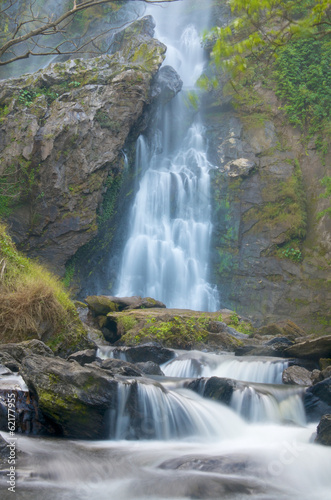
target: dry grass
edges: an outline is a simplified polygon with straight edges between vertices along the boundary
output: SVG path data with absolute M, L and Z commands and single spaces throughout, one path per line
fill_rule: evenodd
M 58 279 L 41 266 L 19 254 L 10 238 L 7 234 L 4 226 L 0 224 L 0 342 L 15 342 L 32 338 L 41 338 L 46 334 L 53 334 L 65 328 L 76 316 L 75 309 L 66 291 Z

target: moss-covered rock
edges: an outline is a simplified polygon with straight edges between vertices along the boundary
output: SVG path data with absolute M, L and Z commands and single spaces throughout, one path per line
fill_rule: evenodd
M 182 349 L 190 349 L 209 346 L 210 349 L 225 350 L 232 351 L 242 345 L 241 336 L 246 338 L 246 336 L 228 328 L 225 322 L 231 324 L 233 316 L 233 311 L 209 313 L 203 313 L 189 310 L 152 308 L 154 309 L 142 309 L 108 313 L 108 328 L 119 337 L 115 345 L 135 346 L 149 342 L 156 342 L 163 346 Z
M 117 384 L 107 372 L 100 369 L 83 367 L 75 362 L 68 362 L 58 358 L 47 358 L 37 355 L 33 355 L 24 357 L 20 372 L 30 390 L 38 398 L 38 406 L 45 418 L 52 423 L 57 430 L 59 435 L 72 438 L 87 439 L 94 439 L 107 438 L 109 434 L 109 410 L 116 408 L 117 396 Z

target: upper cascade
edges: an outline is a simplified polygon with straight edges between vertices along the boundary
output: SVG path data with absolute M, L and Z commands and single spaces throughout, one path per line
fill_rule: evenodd
M 133 205 L 128 238 L 124 250 L 116 291 L 117 296 L 128 296 L 133 295 L 152 296 L 165 303 L 169 307 L 175 307 L 206 311 L 216 311 L 219 306 L 218 292 L 208 281 L 209 246 L 212 229 L 211 220 L 210 191 L 210 171 L 213 167 L 207 156 L 207 146 L 204 136 L 204 131 L 199 114 L 194 113 L 187 117 L 187 95 L 183 90 L 174 100 L 159 110 L 159 117 L 156 130 L 150 131 L 149 136 L 141 136 L 137 143 L 136 172 L 142 172 L 142 176 Z M 203 69 L 204 55 L 200 39 L 199 30 L 203 27 L 194 25 L 195 19 L 183 24 L 176 32 L 164 34 L 157 20 L 156 34 L 160 40 L 165 42 L 168 48 L 166 62 L 171 64 L 179 73 L 186 89 L 192 87 Z

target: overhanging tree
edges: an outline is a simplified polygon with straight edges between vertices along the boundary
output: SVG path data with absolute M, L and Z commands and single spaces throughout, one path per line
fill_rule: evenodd
M 247 67 L 248 57 L 256 58 L 262 55 L 272 55 L 277 58 L 278 51 L 292 41 L 309 37 L 321 40 L 331 36 L 331 5 L 329 0 L 229 0 L 233 18 L 232 22 L 225 27 L 215 27 L 207 37 L 214 44 L 212 55 L 216 63 L 222 65 L 233 73 L 244 71 Z
M 115 10 L 126 3 L 125 0 L 70 0 L 65 3 L 61 13 L 50 13 L 50 6 L 43 0 L 0 0 L 0 66 L 7 65 L 19 60 L 28 58 L 32 56 L 59 55 L 64 54 L 68 55 L 87 52 L 92 53 L 99 53 L 105 51 L 105 47 L 99 42 L 115 27 L 103 28 L 98 34 L 91 34 L 86 30 L 78 36 L 73 37 L 70 29 L 74 21 L 81 12 L 89 11 L 93 17 L 93 9 L 99 8 L 106 5 Z M 138 3 L 153 4 L 160 4 L 172 2 L 178 0 L 130 0 Z M 117 30 L 122 26 L 116 26 Z

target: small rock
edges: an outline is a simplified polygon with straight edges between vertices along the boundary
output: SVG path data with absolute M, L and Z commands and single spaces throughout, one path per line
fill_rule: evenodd
M 313 385 L 314 385 L 319 382 L 321 382 L 324 378 L 321 371 L 316 369 L 311 372 L 311 378 Z
M 291 384 L 308 386 L 312 385 L 311 372 L 302 367 L 298 366 L 290 366 L 283 371 L 282 380 L 284 384 Z
M 105 370 L 109 371 L 113 375 L 132 376 L 139 377 L 143 375 L 142 369 L 141 370 L 131 363 L 122 360 L 116 359 L 109 359 L 101 361 L 100 367 Z
M 327 414 L 322 417 L 319 424 L 317 428 L 317 435 L 315 441 L 317 443 L 324 445 L 331 446 L 331 414 Z
M 86 364 L 91 363 L 96 360 L 96 348 L 95 350 L 91 349 L 86 349 L 88 350 L 80 351 L 76 352 L 69 356 L 68 361 L 76 361 L 82 366 Z
M 256 167 L 256 163 L 253 161 L 249 160 L 245 158 L 240 158 L 235 160 L 234 160 L 227 163 L 224 168 L 230 177 L 245 177 L 249 175 L 252 170 Z
M 151 361 L 146 361 L 148 362 L 139 362 L 134 365 L 135 367 L 140 369 L 145 375 L 153 375 L 164 376 L 164 374 L 160 368 L 159 365 Z

